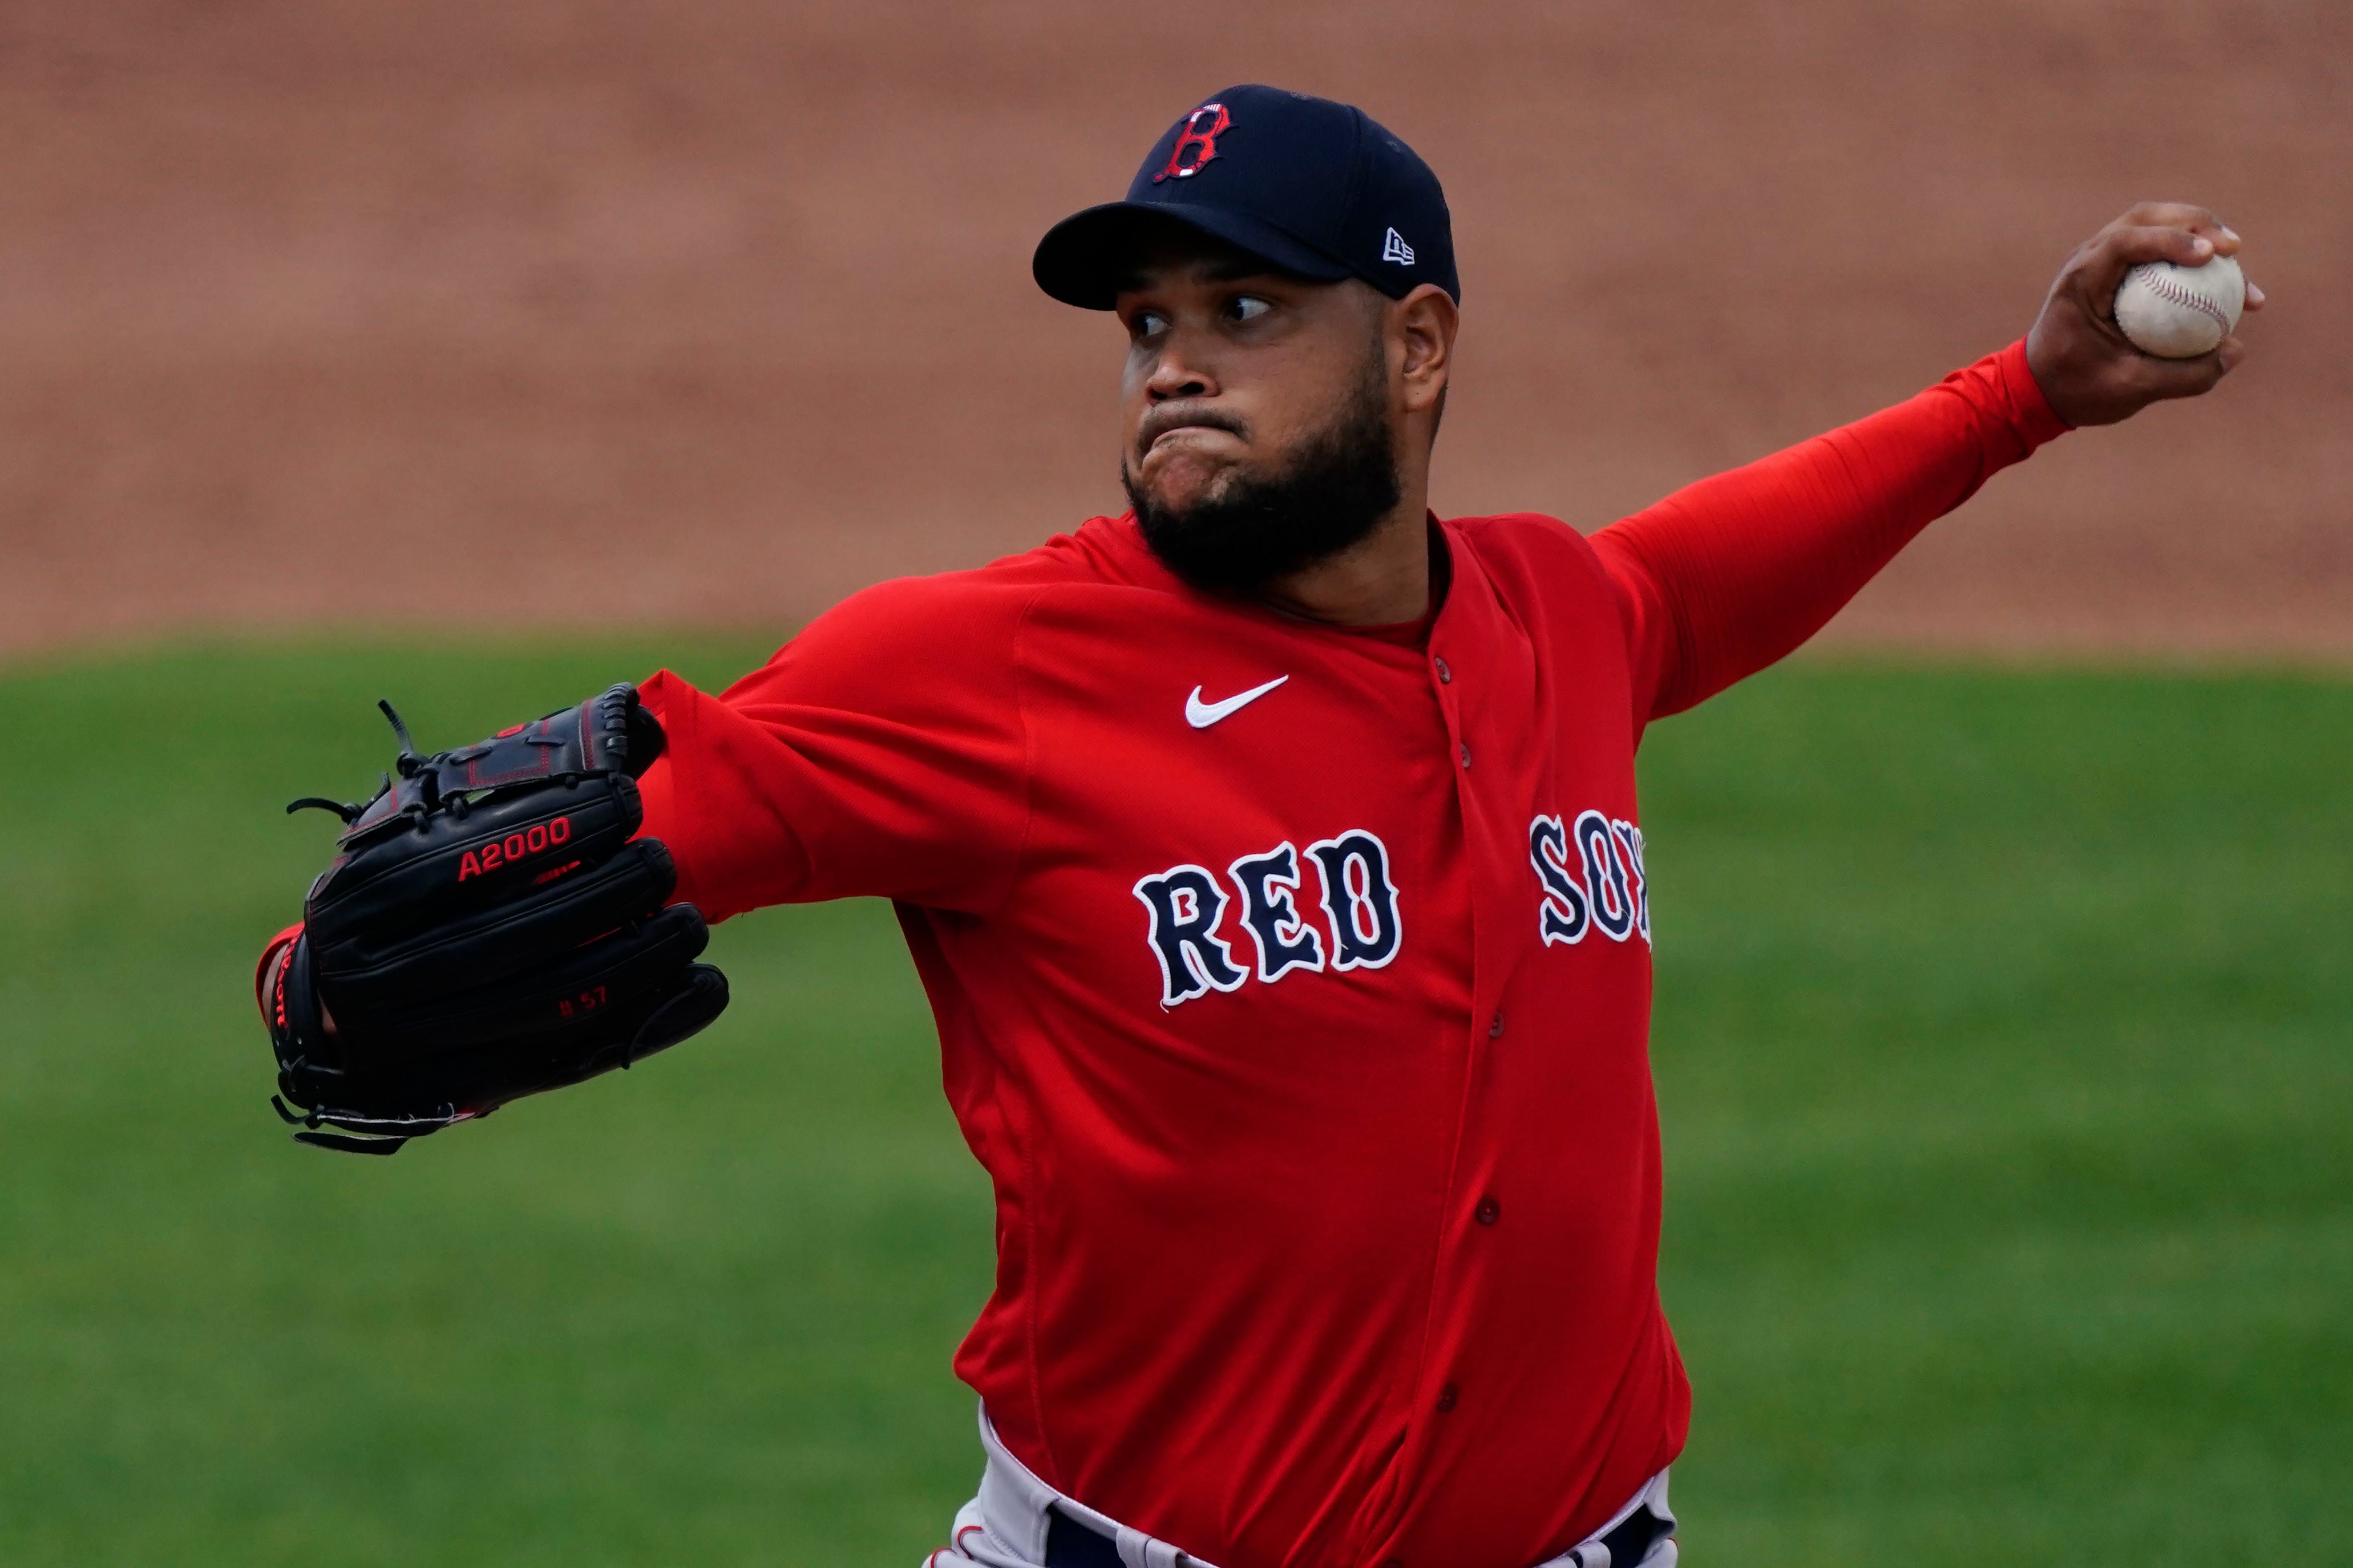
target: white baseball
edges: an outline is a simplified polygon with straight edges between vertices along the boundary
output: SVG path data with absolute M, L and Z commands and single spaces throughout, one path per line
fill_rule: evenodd
M 2245 284 L 2242 268 L 2234 258 L 2217 256 L 2196 268 L 2168 262 L 2143 263 L 2131 268 L 2118 290 L 2114 308 L 2118 327 L 2134 345 L 2150 355 L 2172 359 L 2192 358 L 2213 351 L 2236 328 L 2244 304 Z

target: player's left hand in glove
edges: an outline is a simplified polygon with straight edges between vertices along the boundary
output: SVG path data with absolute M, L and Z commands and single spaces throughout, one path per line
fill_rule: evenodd
M 271 1101 L 303 1142 L 353 1152 L 393 1153 L 408 1139 L 479 1117 L 516 1098 L 577 1082 L 685 1039 L 716 1019 L 729 1000 L 724 976 L 696 960 L 708 942 L 706 922 L 691 904 L 664 904 L 677 883 L 674 864 L 659 841 L 634 837 L 643 816 L 636 781 L 662 752 L 663 731 L 630 685 L 617 686 L 596 698 L 461 750 L 420 758 L 388 704 L 383 705 L 403 743 L 397 773 L 364 807 L 306 799 L 346 820 L 336 857 L 309 890 L 304 921 L 272 940 L 257 971 L 257 994 L 277 1058 L 280 1095 Z

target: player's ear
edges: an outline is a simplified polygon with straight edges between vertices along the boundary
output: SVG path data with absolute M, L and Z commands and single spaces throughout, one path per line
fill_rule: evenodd
M 1436 284 L 1422 284 L 1389 307 L 1389 330 L 1399 369 L 1403 405 L 1409 414 L 1434 414 L 1442 403 L 1451 371 L 1451 352 L 1459 324 L 1458 310 L 1452 298 Z

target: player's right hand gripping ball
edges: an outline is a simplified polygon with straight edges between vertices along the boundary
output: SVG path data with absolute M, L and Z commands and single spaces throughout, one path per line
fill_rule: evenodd
M 288 807 L 322 806 L 345 818 L 336 857 L 309 890 L 303 923 L 275 941 L 262 957 L 257 989 L 278 1062 L 280 1095 L 271 1101 L 303 1142 L 350 1152 L 392 1153 L 410 1138 L 482 1116 L 504 1102 L 623 1067 L 702 1030 L 725 1008 L 729 991 L 719 970 L 695 962 L 709 940 L 705 921 L 691 904 L 664 905 L 677 880 L 670 856 L 659 841 L 632 837 L 643 821 L 637 780 L 662 752 L 662 728 L 624 684 L 596 698 L 461 750 L 420 758 L 389 704 L 383 705 L 402 742 L 397 773 L 363 807 L 309 798 Z

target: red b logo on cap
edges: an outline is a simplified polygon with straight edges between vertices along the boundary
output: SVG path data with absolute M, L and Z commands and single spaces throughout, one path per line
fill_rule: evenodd
M 1231 121 L 1222 103 L 1211 102 L 1199 107 L 1185 119 L 1165 171 L 1152 177 L 1155 184 L 1171 177 L 1188 178 L 1217 156 L 1216 138 L 1231 128 Z

